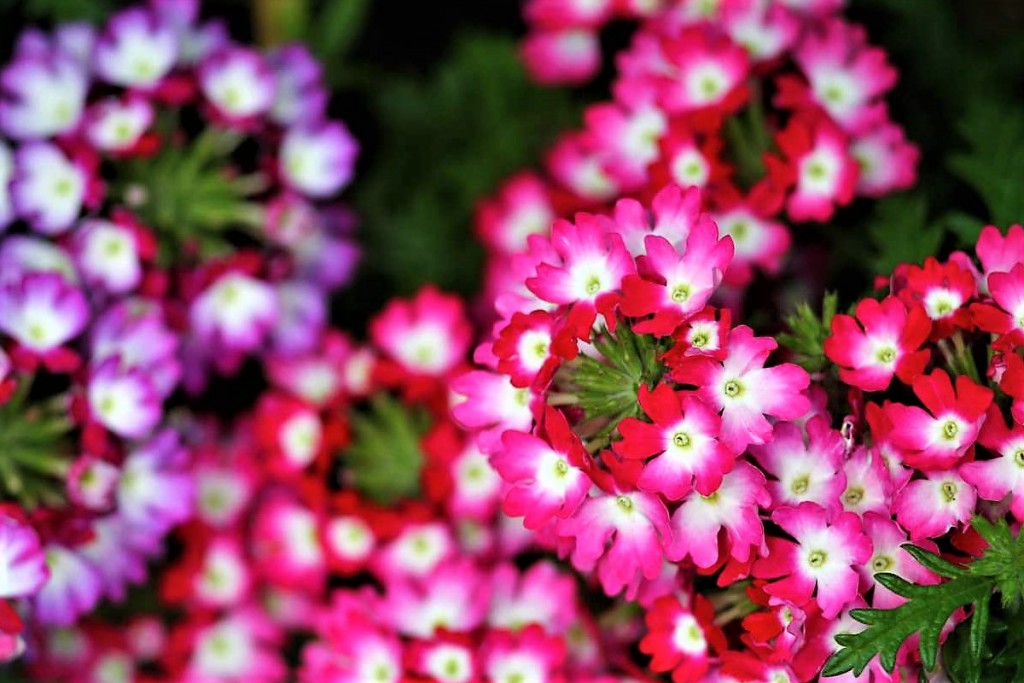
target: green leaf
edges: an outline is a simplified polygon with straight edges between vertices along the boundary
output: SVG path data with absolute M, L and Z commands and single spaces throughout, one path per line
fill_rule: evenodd
M 989 220 L 998 225 L 1007 225 L 1020 221 L 1024 215 L 1024 117 L 1024 110 L 1015 104 L 1002 104 L 987 100 L 980 100 L 971 104 L 959 127 L 960 134 L 967 143 L 969 150 L 950 157 L 948 163 L 951 170 L 973 188 L 984 201 L 989 211 Z
M 798 304 L 794 312 L 785 318 L 787 331 L 778 336 L 780 345 L 790 350 L 794 356 L 794 361 L 810 372 L 821 372 L 828 364 L 828 360 L 824 354 L 823 345 L 830 332 L 832 320 L 837 311 L 838 303 L 838 295 L 834 292 L 827 292 L 824 297 L 820 315 L 805 302 Z
M 578 120 L 577 110 L 565 90 L 540 88 L 527 80 L 512 37 L 466 33 L 456 40 L 453 51 L 427 76 L 402 76 L 375 80 L 370 95 L 380 143 L 373 163 L 353 188 L 353 198 L 363 222 L 361 233 L 367 237 L 367 268 L 391 281 L 390 290 L 408 294 L 427 281 L 465 293 L 477 291 L 482 251 L 471 235 L 475 205 L 514 172 L 536 163 L 557 134 Z
M 938 658 L 938 639 L 951 615 L 961 607 L 971 606 L 969 624 L 958 626 L 943 648 L 944 667 L 956 683 L 977 683 L 1001 680 L 1019 680 L 1017 675 L 1024 671 L 1024 651 L 1016 646 L 1016 641 L 1024 641 L 1019 619 L 1021 596 L 1024 589 L 1024 534 L 1014 537 L 1004 518 L 994 522 L 978 515 L 971 524 L 988 544 L 984 553 L 967 566 L 960 567 L 932 553 L 909 544 L 902 547 L 925 567 L 950 580 L 936 585 L 915 585 L 894 574 L 881 573 L 874 576 L 879 583 L 908 600 L 892 610 L 864 609 L 851 610 L 852 617 L 868 627 L 859 633 L 838 634 L 835 639 L 841 648 L 826 661 L 823 675 L 830 676 L 852 671 L 858 676 L 877 655 L 886 671 L 892 672 L 900 646 L 911 635 L 920 634 L 920 654 L 925 669 L 932 671 Z M 993 591 L 1001 594 L 997 614 L 992 612 Z M 998 670 L 998 676 L 991 678 L 985 673 L 990 670 Z
M 869 627 L 862 632 L 836 635 L 835 640 L 842 647 L 828 659 L 823 671 L 823 676 L 833 676 L 850 671 L 859 676 L 875 656 L 879 656 L 882 667 L 891 673 L 894 669 L 898 650 L 906 639 L 915 634 L 920 634 L 920 652 L 925 668 L 933 669 L 937 656 L 939 635 L 949 618 L 958 608 L 988 599 L 993 587 L 992 581 L 970 576 L 963 576 L 939 585 L 916 586 L 892 574 L 881 573 L 874 577 L 895 592 L 908 598 L 907 602 L 891 610 L 863 609 L 851 610 L 851 617 Z
M 871 262 L 873 272 L 889 274 L 900 263 L 918 263 L 928 256 L 937 254 L 944 238 L 944 230 L 941 223 L 927 224 L 927 202 L 923 194 L 917 192 L 889 196 L 877 202 L 873 217 L 868 227 L 868 238 L 872 244 L 875 255 Z

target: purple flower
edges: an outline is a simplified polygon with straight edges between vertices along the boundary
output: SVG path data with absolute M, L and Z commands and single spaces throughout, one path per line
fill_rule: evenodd
M 61 346 L 78 335 L 85 327 L 89 315 L 88 306 L 83 293 L 60 276 L 52 273 L 26 274 L 19 282 L 6 284 L 0 290 L 0 330 L 17 340 L 22 346 L 39 353 L 44 353 Z
M 12 235 L 4 238 L 0 244 L 0 284 L 4 285 L 20 281 L 25 275 L 35 273 L 52 273 L 60 275 L 63 279 L 72 284 L 77 284 L 78 276 L 74 264 L 66 251 L 50 242 L 34 236 Z
M 97 43 L 94 54 L 96 71 L 101 78 L 115 85 L 144 88 L 155 86 L 174 66 L 177 55 L 177 39 L 172 27 L 159 21 L 155 15 L 143 8 L 130 8 L 115 14 L 108 22 Z
M 170 428 L 157 433 L 144 444 L 135 448 L 128 456 L 123 466 L 117 493 L 118 513 L 131 528 L 139 528 L 154 536 L 163 536 L 175 525 L 185 521 L 193 513 L 195 494 L 195 482 L 189 471 L 189 455 L 180 442 L 179 435 Z
M 112 432 L 124 438 L 137 439 L 144 437 L 156 426 L 162 415 L 162 405 L 159 395 L 150 379 L 141 369 L 125 369 L 118 358 L 111 358 L 102 362 L 94 370 L 89 380 L 87 394 L 90 411 L 97 421 Z
M 41 588 L 48 578 L 48 571 L 38 535 L 32 527 L 0 512 L 0 599 L 24 597 L 34 594 Z
M 10 194 L 8 187 L 14 172 L 14 162 L 13 155 L 10 149 L 0 139 L 0 232 L 4 231 L 9 224 L 14 220 L 15 216 Z
M 272 339 L 275 351 L 286 354 L 302 353 L 310 351 L 318 342 L 327 320 L 327 300 L 323 291 L 312 284 L 296 281 L 283 283 L 277 286 L 277 293 L 279 304 L 279 317 L 276 325 L 272 332 Z
M 266 60 L 258 52 L 240 47 L 230 47 L 218 51 L 206 58 L 199 68 L 199 82 L 203 95 L 227 121 L 244 121 L 266 113 L 274 102 L 275 86 L 274 74 Z
M 103 594 L 113 600 L 123 600 L 128 584 L 140 584 L 145 580 L 147 572 L 146 559 L 159 554 L 162 548 L 160 541 L 161 536 L 153 534 L 149 529 L 134 526 L 117 513 L 113 513 L 96 520 L 91 526 L 93 537 L 80 548 L 82 556 L 93 563 L 100 576 Z
M 33 600 L 35 618 L 43 625 L 67 626 L 71 624 L 81 615 L 93 609 L 101 599 L 102 583 L 100 572 L 94 564 L 72 549 L 56 543 L 49 543 L 45 549 L 46 563 L 50 572 L 49 579 Z
M 77 265 L 85 281 L 101 288 L 110 294 L 124 294 L 136 288 L 142 277 L 142 269 L 134 237 L 130 230 L 118 224 L 99 219 L 89 219 L 80 223 L 73 237 Z
M 258 279 L 233 271 L 221 277 L 206 289 L 193 303 L 190 310 L 190 320 L 193 332 L 208 348 L 223 348 L 228 351 L 248 352 L 257 348 L 277 321 L 279 308 L 276 294 L 272 286 Z
M 314 126 L 296 126 L 288 130 L 282 143 L 280 157 L 280 170 L 284 184 L 311 198 L 325 198 L 341 190 L 351 179 L 359 149 L 358 144 L 341 122 L 325 122 Z
M 94 322 L 91 333 L 92 362 L 97 364 L 111 358 L 117 358 L 123 368 L 139 370 L 148 376 L 152 384 L 160 395 L 166 397 L 174 390 L 181 378 L 182 368 L 178 355 L 180 337 L 168 327 L 161 308 L 156 302 L 143 299 L 125 299 L 104 311 Z
M 10 189 L 16 213 L 26 219 L 36 231 L 49 235 L 60 233 L 70 228 L 78 217 L 85 197 L 87 178 L 85 172 L 65 156 L 63 152 L 53 144 L 42 142 L 33 142 L 18 148 L 15 154 L 15 172 Z
M 79 64 L 69 55 L 58 52 L 42 56 L 23 56 L 8 65 L 0 75 L 0 129 L 10 137 L 19 140 L 37 140 L 64 133 L 74 128 L 81 119 L 89 84 L 87 75 Z
M 300 44 L 293 44 L 280 47 L 269 55 L 269 61 L 276 75 L 277 93 L 270 115 L 273 120 L 285 127 L 301 123 L 310 124 L 322 119 L 325 112 L 327 101 L 327 93 L 322 81 L 322 68 L 306 47 Z

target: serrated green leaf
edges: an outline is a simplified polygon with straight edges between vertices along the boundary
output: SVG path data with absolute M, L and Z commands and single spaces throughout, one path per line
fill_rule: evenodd
M 901 547 L 913 557 L 917 562 L 936 574 L 945 578 L 956 578 L 968 574 L 968 570 L 952 563 L 939 556 L 913 544 L 903 544 Z
M 894 669 L 897 653 L 903 642 L 913 634 L 920 634 L 920 652 L 925 668 L 933 669 L 937 656 L 939 634 L 951 615 L 959 608 L 989 598 L 993 585 L 992 580 L 970 576 L 962 576 L 941 585 L 916 586 L 891 574 L 881 573 L 874 577 L 891 590 L 902 589 L 911 599 L 892 610 L 854 610 L 860 614 L 854 618 L 860 620 L 865 619 L 871 624 L 861 632 L 837 636 L 836 641 L 842 646 L 825 664 L 823 676 L 833 676 L 850 671 L 859 676 L 875 656 L 879 656 L 883 668 L 890 672 Z
M 372 399 L 368 413 L 354 413 L 352 417 L 353 441 L 340 459 L 356 488 L 370 499 L 382 504 L 391 504 L 400 499 L 415 497 L 419 490 L 421 470 L 424 458 L 419 441 L 426 430 L 426 419 L 421 410 L 407 408 L 390 396 L 381 393 Z

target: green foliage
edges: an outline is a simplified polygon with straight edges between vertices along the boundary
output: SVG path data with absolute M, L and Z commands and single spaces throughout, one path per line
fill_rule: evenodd
M 989 213 L 988 218 L 997 225 L 1004 226 L 1024 220 L 1024 111 L 1016 104 L 1004 104 L 981 100 L 972 104 L 959 126 L 959 132 L 968 145 L 968 151 L 953 155 L 948 163 L 952 171 L 972 187 L 984 201 Z
M 420 441 L 428 426 L 427 416 L 420 410 L 407 407 L 387 394 L 376 394 L 371 401 L 369 411 L 352 413 L 353 443 L 341 456 L 342 462 L 350 475 L 356 488 L 370 499 L 384 505 L 391 504 L 398 500 L 416 497 L 419 490 L 421 468 L 424 460 Z
M 17 9 L 26 15 L 35 19 L 47 19 L 58 22 L 73 21 L 87 21 L 98 22 L 111 14 L 119 5 L 113 0 L 0 0 L 0 10 L 5 12 Z
M 828 365 L 828 360 L 824 354 L 823 345 L 830 332 L 832 319 L 837 312 L 838 304 L 838 295 L 834 292 L 826 292 L 823 300 L 821 314 L 816 313 L 807 302 L 799 303 L 794 312 L 785 318 L 787 331 L 778 335 L 779 344 L 793 352 L 793 360 L 809 372 L 822 372 Z
M 1004 519 L 995 524 L 978 516 L 971 524 L 989 545 L 982 557 L 965 567 L 957 566 L 930 552 L 909 544 L 903 546 L 918 562 L 948 581 L 935 585 L 915 585 L 894 574 L 881 573 L 874 576 L 880 584 L 908 600 L 892 610 L 854 609 L 850 614 L 855 620 L 867 626 L 862 632 L 837 634 L 835 640 L 841 647 L 825 664 L 823 676 L 832 676 L 851 671 L 858 676 L 877 655 L 884 670 L 893 671 L 897 653 L 904 641 L 915 633 L 920 634 L 919 649 L 925 670 L 934 670 L 938 657 L 940 633 L 953 613 L 962 607 L 971 607 L 965 633 L 960 633 L 942 653 L 956 664 L 950 668 L 951 674 L 955 669 L 957 683 L 979 683 L 987 670 L 984 662 L 1000 658 L 999 667 L 1024 673 L 1024 651 L 997 650 L 993 645 L 1000 633 L 993 633 L 992 628 L 1005 629 L 1006 619 L 990 620 L 992 592 L 1001 595 L 1000 614 L 1018 618 L 1024 589 L 1024 535 L 1013 537 Z M 1010 637 L 1015 645 L 1021 638 L 1015 634 Z M 1015 676 L 1000 680 L 1020 680 Z
M 329 75 L 348 54 L 356 42 L 368 18 L 371 5 L 370 0 L 327 0 L 316 16 L 316 22 L 309 27 L 307 39 L 313 52 L 325 65 Z
M 57 505 L 62 502 L 61 483 L 66 474 L 72 450 L 69 437 L 72 429 L 72 423 L 63 404 L 51 402 L 35 407 L 29 397 L 34 377 L 28 376 L 21 378 L 14 394 L 0 408 L 0 499 L 17 501 L 30 509 L 40 504 Z
M 371 95 L 373 117 L 379 127 L 380 144 L 372 166 L 366 169 L 353 192 L 362 219 L 369 266 L 386 276 L 400 293 L 408 293 L 429 280 L 444 288 L 470 293 L 478 282 L 481 253 L 471 235 L 472 216 L 477 200 L 493 191 L 499 182 L 517 170 L 536 163 L 555 135 L 576 120 L 576 111 L 564 90 L 546 90 L 528 82 L 511 38 L 468 33 L 457 40 L 453 52 L 426 78 L 408 76 L 392 78 L 376 84 Z
M 889 196 L 877 202 L 872 219 L 867 230 L 874 254 L 870 261 L 870 267 L 873 272 L 889 274 L 899 263 L 919 263 L 927 256 L 937 254 L 943 240 L 944 232 L 941 223 L 927 224 L 928 205 L 926 197 L 920 191 Z

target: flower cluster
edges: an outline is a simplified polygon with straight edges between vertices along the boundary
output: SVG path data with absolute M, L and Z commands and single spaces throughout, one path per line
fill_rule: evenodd
M 564 133 L 549 152 L 544 174 L 526 170 L 512 178 L 478 209 L 477 230 L 489 251 L 487 298 L 492 299 L 518 277 L 508 267 L 508 256 L 524 251 L 528 234 L 546 234 L 554 218 L 603 207 L 623 196 L 648 201 L 666 184 L 701 188 L 703 208 L 711 213 L 723 233 L 733 237 L 735 254 L 723 281 L 734 294 L 746 287 L 757 272 L 775 276 L 781 271 L 792 240 L 786 222 L 830 221 L 836 209 L 859 197 L 877 197 L 910 186 L 916 177 L 917 149 L 905 139 L 902 129 L 890 120 L 884 97 L 898 77 L 882 49 L 869 45 L 863 28 L 848 23 L 837 14 L 843 2 L 793 2 L 786 0 L 671 1 L 662 3 L 562 0 L 530 0 L 525 13 L 533 30 L 522 48 L 529 69 L 542 81 L 579 80 L 598 69 L 598 29 L 613 18 L 641 20 L 630 47 L 618 55 L 611 100 L 587 108 L 582 130 Z
M 518 290 L 497 298 L 500 321 L 475 356 L 481 367 L 458 378 L 453 387 L 467 399 L 453 410 L 462 425 L 479 430 L 480 444 L 504 482 L 503 509 L 612 596 L 623 594 L 646 608 L 648 633 L 640 644 L 655 671 L 672 671 L 675 681 L 697 681 L 716 675 L 746 680 L 812 681 L 838 646 L 833 636 L 863 629 L 848 613 L 858 607 L 892 608 L 905 600 L 873 578 L 884 571 L 921 585 L 940 581 L 900 546 L 909 542 L 925 548 L 978 548 L 969 524 L 984 499 L 993 515 L 1022 519 L 1021 435 L 1006 426 L 1003 413 L 1024 416 L 1020 348 L 1024 299 L 1024 230 L 1015 226 L 1005 238 L 994 228 L 985 229 L 978 244 L 981 273 L 965 254 L 896 269 L 888 297 L 861 301 L 851 315 L 835 315 L 824 350 L 850 391 L 851 414 L 837 427 L 827 409 L 825 391 L 795 364 L 767 364 L 777 342 L 731 322 L 730 314 L 707 303 L 733 259 L 733 243 L 702 210 L 698 191 L 667 188 L 655 197 L 650 212 L 633 200 L 619 200 L 611 217 L 582 213 L 554 224 L 550 237 L 529 237 L 530 260 L 512 264 L 524 277 Z M 873 665 L 873 680 L 902 680 L 920 667 L 916 652 L 905 645 L 895 674 Z M 988 379 L 1012 400 L 1000 409 L 974 365 L 976 357 L 992 357 Z M 870 402 L 865 392 L 886 391 L 894 381 L 908 386 L 891 400 Z M 721 629 L 735 619 L 740 628 Z
M 340 331 L 327 331 L 311 352 L 268 360 L 269 385 L 252 411 L 228 426 L 213 420 L 195 426 L 196 515 L 175 534 L 182 552 L 159 577 L 159 604 L 173 609 L 173 617 L 141 612 L 124 629 L 95 616 L 71 626 L 36 631 L 29 673 L 37 680 L 113 680 L 208 682 L 275 681 L 427 682 L 612 681 L 605 673 L 628 665 L 628 647 L 635 641 L 636 617 L 620 616 L 621 628 L 598 630 L 596 613 L 585 607 L 571 571 L 537 555 L 533 537 L 499 512 L 502 482 L 473 436 L 458 428 L 450 417 L 451 378 L 465 369 L 471 331 L 460 300 L 427 287 L 410 300 L 395 300 L 371 322 L 371 343 L 358 345 Z
M 187 446 L 170 414 L 183 390 L 202 391 L 212 370 L 230 375 L 249 354 L 295 354 L 309 349 L 326 323 L 328 293 L 349 279 L 357 253 L 349 235 L 354 219 L 331 199 L 351 178 L 357 146 L 342 123 L 330 120 L 319 66 L 304 46 L 286 46 L 264 54 L 231 41 L 222 23 L 198 21 L 198 0 L 156 0 L 116 13 L 102 27 L 67 23 L 48 33 L 28 28 L 15 43 L 11 60 L 0 72 L 0 487 L 3 499 L 16 502 L 1 512 L 7 542 L 0 543 L 0 574 L 20 577 L 0 587 L 0 599 L 30 599 L 23 612 L 41 624 L 70 624 L 105 596 L 117 599 L 146 575 L 146 561 L 163 553 L 163 535 L 191 514 L 194 485 Z M 1 657 L 16 651 L 20 619 L 0 618 Z

